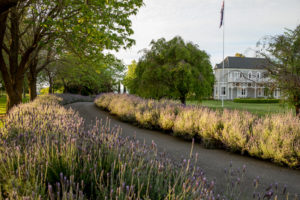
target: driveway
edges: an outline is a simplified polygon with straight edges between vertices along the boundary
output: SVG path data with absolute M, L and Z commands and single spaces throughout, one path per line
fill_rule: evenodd
M 259 184 L 261 189 L 266 188 L 271 184 L 279 183 L 280 193 L 282 193 L 282 188 L 287 184 L 287 191 L 291 194 L 297 193 L 300 197 L 300 170 L 296 170 L 285 168 L 269 162 L 260 160 L 253 158 L 232 153 L 217 149 L 207 149 L 199 144 L 195 144 L 193 152 L 198 154 L 198 165 L 205 173 L 208 178 L 212 179 L 216 178 L 216 182 L 217 190 L 221 191 L 224 189 L 224 185 L 227 181 L 224 175 L 224 169 L 229 167 L 231 161 L 234 168 L 242 168 L 243 165 L 246 165 L 246 172 L 243 186 L 248 186 L 242 188 L 243 197 L 245 195 L 252 197 L 253 191 L 253 181 L 258 175 L 260 180 Z M 185 157 L 189 157 L 191 146 L 191 142 L 157 131 L 142 129 L 130 124 L 119 121 L 116 117 L 111 115 L 107 112 L 100 110 L 91 102 L 80 102 L 67 105 L 77 111 L 86 121 L 86 126 L 90 126 L 94 124 L 96 119 L 104 119 L 102 120 L 110 119 L 111 126 L 120 126 L 122 129 L 122 134 L 125 136 L 135 136 L 137 140 L 145 143 L 151 145 L 152 141 L 156 143 L 159 151 L 165 151 L 171 158 L 180 162 Z

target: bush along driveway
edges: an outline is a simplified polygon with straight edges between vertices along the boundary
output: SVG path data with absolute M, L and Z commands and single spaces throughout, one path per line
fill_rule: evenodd
M 186 106 L 172 101 L 166 100 L 159 101 L 140 98 L 132 95 L 108 93 L 100 95 L 94 102 L 100 108 L 108 111 L 112 114 L 118 116 L 121 120 L 137 124 L 142 127 L 152 129 L 160 129 L 188 139 L 195 138 L 199 138 L 204 145 L 211 147 L 222 147 L 234 152 L 246 153 L 254 157 L 267 160 L 293 168 L 300 168 L 300 119 L 292 114 L 275 114 L 259 117 L 248 112 L 240 111 L 225 110 L 221 112 L 212 110 L 198 106 Z

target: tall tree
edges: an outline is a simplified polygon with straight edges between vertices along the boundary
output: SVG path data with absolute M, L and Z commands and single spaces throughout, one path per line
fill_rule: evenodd
M 123 81 L 124 86 L 128 86 L 126 87 L 130 88 L 130 92 L 133 94 L 137 92 L 136 91 L 138 87 L 138 85 L 135 85 L 134 80 L 134 79 L 138 78 L 136 76 L 136 70 L 137 64 L 135 60 L 133 60 L 131 64 L 127 66 L 128 69 Z
M 192 97 L 196 98 L 207 97 L 211 95 L 214 81 L 214 77 L 208 55 L 205 51 L 199 50 L 198 46 L 190 42 L 186 43 L 184 41 L 181 37 L 176 37 L 171 40 L 167 41 L 163 38 L 156 41 L 151 41 L 151 50 L 145 50 L 144 54 L 135 68 L 133 63 L 125 79 L 125 84 L 130 92 L 145 97 L 159 99 L 165 97 L 178 99 L 185 105 L 187 97 Z M 131 70 L 134 70 L 134 75 L 132 74 Z
M 142 0 L 130 0 L 125 2 L 120 0 L 96 0 L 92 1 L 64 0 L 26 0 L 18 3 L 16 7 L 10 8 L 9 15 L 4 16 L 0 15 L 0 22 L 6 25 L 9 29 L 0 28 L 0 41 L 2 45 L 0 47 L 0 70 L 4 78 L 5 86 L 8 95 L 7 108 L 8 111 L 13 106 L 21 102 L 22 86 L 24 75 L 29 68 L 35 66 L 36 59 L 39 52 L 46 44 L 53 43 L 56 48 L 56 52 L 71 51 L 80 57 L 86 56 L 92 58 L 101 54 L 106 50 L 117 50 L 121 47 L 125 48 L 134 44 L 134 40 L 129 37 L 133 32 L 129 17 L 137 13 L 139 7 L 143 4 Z M 4 57 L 8 57 L 7 62 Z
M 258 53 L 260 55 L 267 59 L 267 63 L 266 67 L 268 70 L 270 75 L 276 82 L 277 87 L 279 87 L 283 95 L 285 95 L 291 104 L 295 106 L 296 113 L 300 118 L 300 24 L 293 30 L 287 30 L 283 34 L 264 38 L 262 41 L 258 42 L 257 46 L 260 47 Z

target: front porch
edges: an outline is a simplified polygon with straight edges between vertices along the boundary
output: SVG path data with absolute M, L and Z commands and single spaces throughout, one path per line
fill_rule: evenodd
M 220 83 L 215 85 L 214 99 L 222 100 L 220 99 L 228 100 L 232 100 L 236 98 L 266 98 L 271 95 L 267 93 L 267 89 L 260 84 L 252 83 Z M 272 93 L 271 97 L 272 96 L 275 98 L 280 98 L 280 93 L 278 89 L 277 89 Z

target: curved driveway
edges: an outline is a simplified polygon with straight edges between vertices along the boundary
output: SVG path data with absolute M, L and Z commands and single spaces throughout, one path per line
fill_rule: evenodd
M 198 154 L 198 162 L 199 166 L 205 173 L 209 179 L 216 178 L 217 182 L 216 183 L 219 190 L 222 190 L 222 186 L 225 182 L 224 169 L 229 167 L 231 161 L 234 168 L 241 168 L 245 163 L 246 167 L 246 176 L 244 185 L 249 186 L 243 188 L 243 194 L 252 197 L 253 191 L 253 181 L 258 175 L 260 178 L 260 186 L 266 188 L 271 184 L 278 183 L 281 192 L 284 185 L 287 184 L 287 191 L 293 194 L 297 193 L 300 197 L 300 170 L 294 170 L 278 166 L 269 162 L 235 154 L 223 150 L 213 149 L 206 149 L 199 144 L 195 144 L 193 152 Z M 86 121 L 86 125 L 94 125 L 96 118 L 106 120 L 108 117 L 111 121 L 111 126 L 120 126 L 122 129 L 122 134 L 126 136 L 134 136 L 139 140 L 147 144 L 151 144 L 153 139 L 157 145 L 158 150 L 167 152 L 174 160 L 182 160 L 182 157 L 188 157 L 191 149 L 191 142 L 186 141 L 158 131 L 142 129 L 127 123 L 121 122 L 115 117 L 106 112 L 99 109 L 91 102 L 81 102 L 68 105 L 67 107 L 71 107 L 78 112 Z

